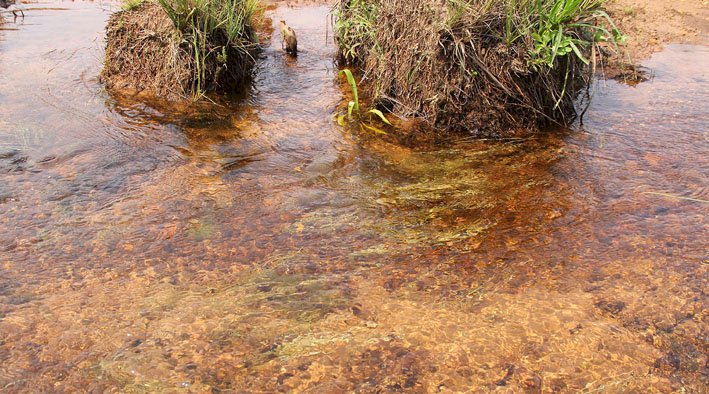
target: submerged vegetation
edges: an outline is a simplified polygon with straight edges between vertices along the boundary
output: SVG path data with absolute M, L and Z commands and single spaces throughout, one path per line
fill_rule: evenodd
M 335 9 L 336 17 L 335 27 L 341 63 L 359 66 L 371 81 L 375 98 L 389 102 L 401 115 L 421 117 L 438 126 L 467 131 L 479 135 L 494 135 L 529 127 L 570 121 L 575 115 L 574 102 L 579 92 L 589 84 L 599 45 L 614 45 L 623 41 L 623 37 L 602 8 L 603 0 L 449 0 L 438 2 L 411 2 L 399 0 L 341 0 Z
M 102 75 L 109 87 L 127 88 L 140 91 L 147 90 L 152 93 L 170 98 L 183 97 L 197 98 L 207 91 L 213 89 L 228 89 L 248 78 L 255 62 L 254 55 L 259 48 L 253 24 L 260 11 L 256 0 L 165 0 L 151 1 L 129 0 L 123 10 L 111 16 L 107 29 L 106 63 Z

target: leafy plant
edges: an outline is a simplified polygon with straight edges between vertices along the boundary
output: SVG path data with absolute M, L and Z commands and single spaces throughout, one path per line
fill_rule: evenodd
M 557 1 L 547 13 L 540 10 L 541 17 L 537 32 L 531 33 L 534 40 L 533 63 L 541 63 L 551 68 L 557 56 L 563 56 L 573 51 L 577 58 L 586 64 L 590 63 L 582 54 L 578 46 L 587 46 L 597 42 L 606 41 L 618 42 L 625 41 L 623 37 L 605 12 L 599 9 L 601 1 L 568 0 L 564 1 Z M 605 19 L 612 28 L 612 33 L 602 26 L 594 23 L 600 19 Z M 587 37 L 581 36 L 585 32 Z
M 387 134 L 384 131 L 364 122 L 362 119 L 363 115 L 373 115 L 377 117 L 386 124 L 392 125 L 386 117 L 380 110 L 373 108 L 363 112 L 361 110 L 359 99 L 358 91 L 355 79 L 352 73 L 349 69 L 342 69 L 339 74 L 345 76 L 347 81 L 351 88 L 353 96 L 353 100 L 349 101 L 348 105 L 347 114 L 342 114 L 338 116 L 338 123 L 343 126 L 346 124 L 345 117 L 351 121 L 358 121 L 360 126 L 380 134 Z
M 608 14 L 601 8 L 605 0 L 508 0 L 505 4 L 506 21 L 505 28 L 505 40 L 509 45 L 519 39 L 530 36 L 532 40 L 532 46 L 529 51 L 530 58 L 529 63 L 531 67 L 538 70 L 542 67 L 554 68 L 556 59 L 572 53 L 585 64 L 590 63 L 583 53 L 593 45 L 602 42 L 610 42 L 614 44 L 621 44 L 627 39 L 620 32 Z
M 379 12 L 377 2 L 369 0 L 349 0 L 346 6 L 338 8 L 334 11 L 334 27 L 340 52 L 339 54 L 342 60 L 346 63 L 354 63 L 364 58 L 364 51 L 371 49 L 377 50 L 376 34 L 375 25 Z
M 530 51 L 529 65 L 534 69 L 545 67 L 550 69 L 556 67 L 557 59 L 573 53 L 575 57 L 587 66 L 591 62 L 582 54 L 592 46 L 602 42 L 610 42 L 616 45 L 624 42 L 626 38 L 622 35 L 606 12 L 601 9 L 604 0 L 535 0 L 534 11 L 536 17 L 532 25 L 531 36 L 533 43 L 533 47 Z M 567 62 L 567 70 L 564 76 L 564 82 L 561 94 L 555 104 L 555 109 L 560 104 L 566 90 L 569 74 Z M 610 31 L 605 28 L 600 22 L 605 22 L 610 27 Z

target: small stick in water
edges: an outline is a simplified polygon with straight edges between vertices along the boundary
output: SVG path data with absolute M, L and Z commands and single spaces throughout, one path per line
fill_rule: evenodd
M 0 8 L 8 9 L 8 12 L 12 12 L 13 16 L 17 19 L 17 12 L 18 10 L 21 14 L 22 18 L 24 19 L 24 13 L 22 9 L 16 6 L 17 2 L 17 0 L 0 0 Z
M 280 23 L 280 27 L 282 39 L 281 42 L 283 48 L 285 42 L 285 48 L 286 52 L 292 55 L 297 54 L 297 39 L 296 35 L 294 31 L 290 26 L 286 25 L 285 21 L 281 19 Z

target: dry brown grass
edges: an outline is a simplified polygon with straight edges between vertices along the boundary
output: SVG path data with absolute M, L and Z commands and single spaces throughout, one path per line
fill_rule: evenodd
M 192 55 L 180 45 L 179 34 L 163 9 L 156 4 L 147 2 L 134 9 L 117 12 L 109 20 L 106 30 L 106 60 L 101 76 L 108 89 L 115 89 L 139 91 L 146 91 L 168 99 L 175 99 L 190 96 L 192 81 L 191 73 L 192 67 Z

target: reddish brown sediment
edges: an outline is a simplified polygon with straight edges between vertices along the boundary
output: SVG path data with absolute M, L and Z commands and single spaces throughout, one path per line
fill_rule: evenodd
M 624 48 L 624 52 L 628 57 L 637 61 L 645 60 L 652 54 L 662 49 L 664 45 L 669 43 L 700 44 L 706 45 L 708 41 L 709 27 L 709 2 L 702 0 L 607 0 L 606 8 L 620 29 L 628 37 L 627 44 Z
M 707 47 L 670 46 L 644 63 L 658 73 L 655 81 L 632 88 L 612 81 L 602 82 L 582 127 L 505 140 L 450 140 L 443 144 L 396 145 L 358 130 L 340 127 L 332 116 L 344 98 L 332 62 L 334 47 L 326 45 L 327 8 L 280 8 L 274 13 L 300 31 L 301 57 L 286 57 L 275 36 L 261 58 L 263 69 L 246 99 L 192 104 L 167 109 L 148 100 L 106 94 L 96 79 L 102 65 L 99 46 L 105 24 L 104 3 L 66 2 L 73 11 L 39 11 L 35 22 L 2 34 L 0 61 L 0 324 L 0 391 L 4 393 L 51 392 L 192 392 L 328 392 L 702 393 L 707 386 L 708 263 L 706 253 L 709 158 L 706 154 Z

